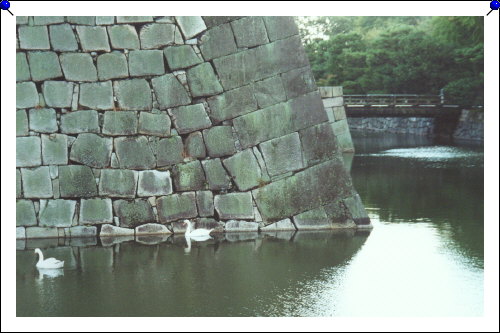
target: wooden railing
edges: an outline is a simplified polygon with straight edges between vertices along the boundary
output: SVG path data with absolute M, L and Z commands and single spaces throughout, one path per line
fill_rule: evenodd
M 396 94 L 369 94 L 367 95 L 344 95 L 344 105 L 363 106 L 439 106 L 445 103 L 442 95 L 408 95 Z

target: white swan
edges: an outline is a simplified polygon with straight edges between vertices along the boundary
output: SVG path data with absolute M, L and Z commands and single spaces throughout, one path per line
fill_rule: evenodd
M 39 248 L 35 248 L 35 253 L 39 255 L 39 260 L 36 265 L 37 268 L 48 269 L 58 269 L 63 267 L 64 265 L 64 261 L 61 261 L 54 258 L 48 258 L 44 260 L 44 258 L 43 254 Z
M 184 220 L 184 224 L 187 224 L 187 228 L 185 233 L 185 237 L 194 239 L 196 241 L 203 241 L 211 238 L 210 233 L 215 229 L 207 229 L 201 228 L 193 230 L 191 221 L 187 220 Z

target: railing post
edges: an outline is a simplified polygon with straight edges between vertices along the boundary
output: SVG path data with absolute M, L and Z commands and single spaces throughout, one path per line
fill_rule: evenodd
M 440 98 L 440 103 L 443 104 L 444 104 L 445 101 L 444 96 L 444 88 L 443 88 L 441 89 L 440 90 L 440 96 L 439 94 Z

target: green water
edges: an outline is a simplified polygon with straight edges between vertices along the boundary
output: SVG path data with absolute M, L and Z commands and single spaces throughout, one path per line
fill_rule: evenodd
M 102 243 L 97 238 L 66 241 L 48 240 L 34 240 L 18 243 L 16 271 L 17 316 L 379 316 L 482 316 L 483 307 L 483 148 L 436 143 L 420 137 L 378 135 L 360 136 L 354 134 L 357 152 L 354 158 L 347 156 L 355 186 L 364 201 L 375 228 L 370 234 L 363 232 L 310 232 L 262 234 L 228 234 L 206 242 L 186 244 L 184 237 L 149 237 L 136 240 L 117 239 Z M 65 269 L 60 272 L 40 272 L 35 267 L 36 257 L 32 250 L 41 247 L 45 254 L 65 260 Z

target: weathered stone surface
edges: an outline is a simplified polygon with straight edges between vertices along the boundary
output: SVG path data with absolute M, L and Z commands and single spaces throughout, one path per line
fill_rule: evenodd
M 19 30 L 19 35 L 20 47 L 23 49 L 42 49 L 46 50 L 50 49 L 48 31 L 46 26 L 20 26 L 18 32 Z
M 333 109 L 334 116 L 336 121 L 338 121 L 346 119 L 346 114 L 344 106 L 337 106 L 339 107 L 335 107 L 331 108 Z
M 37 225 L 37 220 L 32 200 L 16 200 L 16 226 L 32 226 Z
M 187 157 L 204 158 L 206 157 L 206 150 L 205 146 L 201 132 L 193 132 L 186 138 L 185 143 L 185 150 Z
M 280 39 L 286 38 L 294 35 L 298 35 L 299 33 L 297 26 L 294 21 L 293 17 L 281 16 L 267 16 L 263 18 L 266 26 L 268 36 L 271 42 Z
M 79 223 L 84 225 L 89 224 L 113 223 L 113 218 L 112 203 L 111 199 L 104 198 L 93 198 L 91 199 L 82 199 L 80 204 L 79 217 Z
M 165 70 L 163 58 L 163 52 L 160 50 L 136 50 L 134 51 L 130 51 L 128 58 L 129 62 L 129 72 L 131 77 L 136 76 L 157 75 L 161 75 L 165 73 Z
M 41 135 L 41 142 L 42 160 L 44 165 L 53 165 L 68 164 L 68 149 L 67 136 L 63 134 L 52 134 L 48 135 Z
M 344 104 L 343 97 L 334 97 L 332 98 L 326 98 L 322 100 L 325 108 L 332 107 L 336 107 L 343 106 Z
M 179 163 L 183 161 L 184 157 L 183 155 L 184 151 L 182 140 L 180 136 L 174 136 L 170 138 L 161 139 L 158 144 L 157 159 L 157 167 L 167 166 Z
M 256 99 L 254 97 L 252 86 L 248 85 L 243 87 L 227 91 L 220 95 L 212 97 L 207 100 L 211 111 L 210 116 L 214 121 L 218 122 L 236 117 L 254 111 L 258 108 Z
M 205 177 L 200 161 L 197 160 L 183 164 L 179 164 L 173 167 L 173 177 L 175 189 L 177 191 L 186 191 L 201 190 L 205 188 Z
M 232 21 L 231 24 L 238 47 L 252 47 L 264 44 L 269 42 L 267 35 L 265 26 L 262 17 L 253 16 L 249 16 L 238 20 Z
M 53 51 L 63 51 L 65 52 L 70 51 L 74 51 L 78 50 L 78 44 L 76 40 L 75 36 L 71 27 L 69 24 L 62 24 L 60 25 L 51 25 L 49 28 L 50 36 L 50 40 L 52 47 Z
M 138 35 L 135 27 L 131 25 L 116 25 L 114 26 L 108 27 L 109 38 L 110 38 L 112 49 L 139 49 L 140 45 Z
M 90 167 L 78 165 L 70 165 L 66 166 L 59 166 L 60 194 L 62 198 L 84 198 L 97 196 L 97 190 L 95 178 Z
M 99 195 L 104 196 L 122 198 L 134 198 L 137 185 L 138 176 L 138 172 L 132 170 L 110 169 L 102 169 L 101 172 L 101 176 L 99 184 Z
M 186 219 L 193 218 L 197 216 L 197 212 L 196 201 L 194 192 L 186 192 L 188 193 L 177 194 L 173 194 L 168 196 L 164 196 L 157 199 L 157 207 L 159 219 L 160 223 L 165 223 L 170 222 L 181 219 Z
M 214 199 L 214 206 L 218 214 L 221 219 L 254 219 L 254 213 L 252 203 L 252 196 L 250 192 L 246 192 L 244 193 L 232 193 L 220 195 L 216 195 Z
M 349 129 L 349 126 L 347 122 L 347 118 L 330 124 L 332 127 L 337 139 L 338 145 L 341 151 L 346 152 L 354 152 L 354 148 L 353 143 Z
M 93 51 L 102 51 L 109 52 L 110 48 L 108 40 L 108 36 L 105 27 L 95 26 L 77 26 L 76 28 L 82 49 L 86 52 Z
M 270 78 L 255 82 L 253 85 L 254 95 L 257 102 L 259 108 L 263 108 L 282 102 L 286 100 L 286 94 L 280 76 L 275 76 Z
M 327 229 L 332 229 L 332 224 L 330 220 L 329 220 L 323 207 L 318 208 L 304 212 L 293 217 L 294 223 L 298 230 L 306 230 Z
M 203 19 L 207 27 L 211 28 L 212 27 L 220 25 L 234 20 L 239 18 L 241 17 L 235 16 L 203 16 Z
M 121 168 L 138 169 L 150 169 L 156 167 L 156 161 L 148 141 L 146 137 L 142 136 L 137 137 L 121 137 L 114 140 L 116 154 Z
M 202 163 L 204 169 L 208 184 L 209 190 L 227 190 L 232 187 L 232 183 L 225 170 L 221 163 L 220 159 L 216 158 L 217 159 L 203 160 Z
M 98 115 L 97 111 L 93 110 L 85 110 L 83 111 L 77 111 L 68 113 L 61 115 L 61 131 L 64 133 L 72 134 L 88 132 L 99 133 Z
M 200 39 L 200 50 L 203 56 L 206 61 L 216 58 L 224 56 L 229 55 L 236 52 L 237 48 L 232 31 L 230 24 L 223 24 L 225 25 L 218 26 L 208 30 Z
M 58 129 L 56 117 L 56 113 L 54 109 L 44 109 L 29 109 L 29 124 L 30 130 L 43 133 L 52 133 L 57 131 Z
M 161 224 L 155 223 L 148 223 L 150 224 L 145 224 L 137 227 L 135 228 L 135 232 L 137 236 L 143 235 L 160 234 L 171 234 L 172 232 L 165 226 Z
M 26 237 L 26 232 L 24 227 L 16 227 L 16 240 L 19 239 L 25 239 Z M 17 243 L 16 245 L 16 251 L 18 248 Z M 24 246 L 21 247 L 24 249 Z
M 117 23 L 144 23 L 153 22 L 153 17 L 151 16 L 118 16 L 116 17 Z
M 316 90 L 317 89 L 313 75 L 310 67 L 302 67 L 304 68 L 294 69 L 282 74 L 281 76 L 286 94 L 289 99 L 297 97 Z
M 29 18 L 28 16 L 16 16 L 16 25 L 24 25 L 28 24 Z
M 258 231 L 258 223 L 245 221 L 229 220 L 231 221 L 226 222 L 225 227 L 225 231 L 228 232 L 254 232 Z
M 152 106 L 152 99 L 151 90 L 149 84 L 146 80 L 142 79 L 130 79 L 132 80 L 114 81 L 114 90 L 120 109 L 127 110 L 151 110 Z M 155 79 L 153 79 L 153 87 L 154 85 Z M 158 92 L 156 92 L 156 93 L 158 97 Z
M 268 225 L 259 229 L 264 232 L 287 231 L 295 231 L 296 229 L 294 225 L 291 221 L 289 218 L 282 220 Z
M 79 135 L 71 147 L 70 160 L 95 168 L 104 168 L 109 166 L 113 144 L 112 139 L 100 137 L 99 135 L 91 133 L 83 133 Z
M 114 24 L 115 20 L 115 17 L 113 16 L 96 16 L 96 25 L 109 25 Z
M 65 21 L 64 16 L 35 16 L 33 17 L 34 23 L 34 25 L 48 25 L 60 23 L 64 23 Z
M 171 122 L 169 116 L 165 114 L 155 114 L 147 112 L 141 112 L 139 117 L 138 130 L 139 133 L 144 134 L 156 136 L 170 136 Z
M 188 94 L 186 90 L 173 74 L 167 74 L 162 76 L 154 78 L 151 80 L 155 94 L 161 107 L 164 109 L 181 105 L 186 105 L 191 103 L 191 99 Z
M 208 96 L 220 93 L 224 90 L 223 89 L 216 76 L 213 69 L 211 64 L 207 62 L 201 64 L 194 67 L 188 69 L 186 73 L 188 81 L 189 86 L 193 97 Z
M 100 235 L 98 236 L 103 237 L 125 236 L 134 236 L 135 232 L 134 229 L 118 227 L 110 224 L 106 224 L 101 227 Z
M 28 167 L 37 166 L 41 165 L 41 151 L 40 138 L 35 136 L 29 137 L 16 137 L 16 167 Z
M 21 173 L 19 169 L 16 169 L 16 198 L 21 198 L 22 196 L 22 182 Z
M 213 195 L 211 191 L 200 191 L 196 192 L 196 200 L 198 211 L 198 215 L 202 217 L 206 217 L 213 216 L 214 214 L 214 202 Z
M 173 44 L 174 42 L 175 25 L 171 24 L 162 24 L 155 23 L 146 25 L 141 28 L 140 33 L 141 49 L 156 49 L 160 47 Z
M 79 105 L 92 109 L 101 110 L 108 110 L 114 107 L 113 95 L 113 91 L 111 81 L 105 81 L 107 82 L 84 83 L 80 85 Z
M 24 52 L 17 52 L 16 55 L 16 81 L 27 81 L 31 79 L 31 77 L 26 55 Z
M 71 107 L 73 92 L 74 84 L 70 82 L 58 81 L 45 81 L 43 84 L 42 89 L 46 105 L 50 107 L 63 108 L 67 108 Z
M 57 54 L 54 52 L 28 52 L 28 58 L 30 69 L 31 77 L 33 81 L 42 81 L 44 80 L 62 77 L 62 73 L 61 68 Z
M 203 131 L 204 140 L 210 157 L 219 157 L 231 155 L 235 153 L 236 151 L 234 143 L 233 135 L 231 126 L 216 126 L 209 129 Z
M 75 226 L 69 228 L 69 235 L 71 238 L 86 237 L 96 237 L 97 235 L 97 228 L 94 226 Z
M 172 46 L 164 48 L 164 54 L 170 69 L 174 70 L 191 67 L 200 63 L 203 61 L 195 52 L 192 46 L 188 45 L 183 45 L 179 46 Z
M 332 158 L 340 153 L 335 134 L 330 123 L 323 123 L 300 131 L 300 135 L 304 156 L 309 166 Z
M 67 22 L 76 25 L 95 25 L 95 16 L 67 16 L 66 19 Z
M 37 106 L 39 103 L 39 97 L 36 86 L 33 82 L 22 82 L 16 84 L 16 108 L 28 108 Z
M 240 191 L 245 191 L 252 188 L 265 184 L 266 180 L 262 173 L 259 165 L 251 149 L 247 149 L 232 156 L 233 157 L 227 158 L 222 162 L 231 175 Z
M 99 80 L 106 80 L 120 78 L 124 78 L 128 77 L 128 66 L 126 58 L 124 54 L 119 52 L 112 52 L 98 56 L 97 61 L 97 68 L 98 72 Z
M 185 38 L 189 39 L 197 35 L 206 30 L 206 26 L 203 20 L 200 16 L 176 16 L 176 20 Z
M 92 59 L 91 55 L 87 53 L 62 53 L 60 57 L 61 66 L 66 80 L 73 81 L 97 81 L 97 71 Z
M 27 115 L 25 110 L 17 110 L 16 113 L 16 136 L 27 136 L 29 131 L 28 126 L 28 120 Z
M 179 134 L 183 134 L 210 127 L 212 123 L 211 122 L 205 110 L 204 106 L 201 102 L 200 104 L 191 105 L 178 107 L 171 110 L 172 119 L 175 126 Z
M 143 224 L 156 222 L 156 220 L 150 203 L 146 200 L 141 199 L 137 199 L 132 201 L 120 200 L 114 201 L 113 205 L 116 213 L 119 218 L 120 222 L 120 226 L 135 228 L 137 226 Z
M 137 194 L 139 197 L 143 197 L 158 196 L 167 195 L 172 193 L 172 183 L 169 171 L 148 170 L 146 171 L 139 171 L 139 181 L 138 185 Z
M 76 201 L 72 200 L 66 200 L 58 199 L 56 200 L 41 200 L 40 205 L 39 221 L 40 221 L 39 225 L 43 227 L 69 227 L 72 225 L 76 207 Z
M 108 135 L 131 135 L 137 133 L 137 126 L 138 122 L 137 117 L 137 112 L 133 111 L 108 111 L 104 113 L 104 122 L 102 132 Z
M 58 238 L 58 232 L 57 228 L 49 227 L 51 228 L 45 227 L 29 227 L 27 228 L 26 229 L 26 238 L 28 239 L 43 238 Z
M 352 217 L 352 218 L 357 225 L 363 225 L 370 224 L 370 220 L 366 211 L 361 201 L 359 194 L 352 195 L 354 196 L 343 199 L 343 203 L 348 210 Z
M 261 151 L 267 167 L 270 176 L 274 176 L 288 172 L 304 168 L 301 143 L 298 133 L 295 132 L 288 135 L 265 142 L 259 145 Z M 317 144 L 323 144 L 323 141 L 322 141 Z

